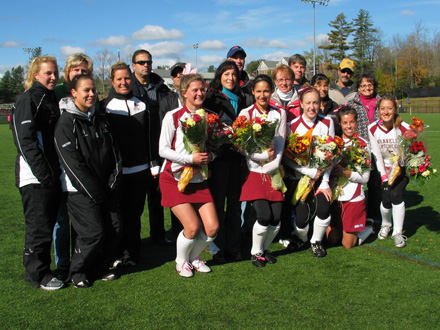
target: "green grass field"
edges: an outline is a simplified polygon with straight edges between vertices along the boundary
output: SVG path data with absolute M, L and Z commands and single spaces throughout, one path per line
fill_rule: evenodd
M 278 242 L 270 247 L 278 256 L 278 263 L 257 270 L 249 260 L 215 266 L 211 274 L 197 274 L 191 279 L 180 278 L 174 270 L 174 247 L 156 247 L 149 241 L 147 214 L 143 218 L 143 259 L 140 265 L 113 283 L 96 282 L 90 289 L 76 289 L 72 286 L 52 292 L 32 288 L 23 278 L 22 251 L 24 239 L 24 221 L 19 191 L 14 185 L 14 162 L 16 152 L 8 125 L 0 125 L 0 201 L 0 301 L 1 329 L 266 329 L 439 329 L 440 319 L 440 208 L 439 178 L 435 178 L 422 187 L 408 186 L 406 196 L 407 209 L 404 235 L 408 236 L 407 247 L 400 249 L 394 247 L 392 239 L 381 241 L 374 238 L 364 245 L 350 250 L 339 247 L 329 248 L 327 258 L 315 259 L 308 250 L 287 255 Z M 440 122 L 439 114 L 420 114 L 420 118 L 428 124 L 429 150 L 435 164 L 440 168 Z M 408 122 L 410 116 L 405 114 L 404 119 Z

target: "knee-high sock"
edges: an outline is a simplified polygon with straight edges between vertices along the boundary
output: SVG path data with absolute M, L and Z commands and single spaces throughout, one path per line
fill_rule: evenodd
M 269 250 L 270 245 L 275 237 L 278 233 L 280 229 L 280 224 L 279 224 L 275 226 L 270 225 L 268 228 L 267 234 L 263 244 L 263 249 L 264 251 Z
M 388 209 L 383 206 L 383 202 L 382 204 L 381 202 L 380 209 L 382 220 L 381 226 L 392 227 L 391 217 L 392 211 L 391 209 Z
M 268 232 L 268 227 L 270 226 L 263 226 L 258 223 L 258 221 L 256 221 L 253 227 L 252 236 L 252 243 L 251 254 L 254 255 L 258 253 L 263 253 L 263 245 Z
M 191 262 L 198 258 L 202 252 L 215 238 L 216 237 L 207 237 L 203 231 L 204 230 L 200 229 L 195 239 L 196 241 L 189 255 L 189 261 Z
M 325 219 L 321 219 L 316 216 L 315 217 L 314 222 L 313 233 L 312 237 L 310 241 L 311 243 L 315 243 L 317 241 L 322 241 L 323 238 L 330 223 L 331 218 L 329 215 L 329 217 Z
M 366 226 L 364 230 L 360 231 L 358 234 L 358 245 L 361 245 L 369 236 L 373 231 L 373 228 L 370 226 Z
M 189 255 L 193 247 L 196 242 L 196 239 L 187 239 L 184 235 L 182 230 L 178 236 L 177 238 L 176 245 L 176 262 L 178 263 L 182 263 L 185 261 L 189 261 Z
M 402 234 L 404 221 L 405 217 L 405 203 L 403 202 L 397 205 L 392 205 L 393 225 L 394 223 L 392 236 L 396 235 L 397 234 Z
M 308 240 L 308 236 L 309 226 L 307 223 L 306 227 L 302 228 L 297 227 L 295 223 L 295 227 L 296 233 L 299 239 L 300 239 L 304 242 L 306 242 Z

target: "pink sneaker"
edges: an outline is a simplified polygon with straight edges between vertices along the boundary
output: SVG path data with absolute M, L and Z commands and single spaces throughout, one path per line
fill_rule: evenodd
M 206 261 L 200 258 L 196 258 L 192 263 L 192 266 L 199 272 L 204 273 L 208 273 L 212 271 L 210 267 L 206 265 Z
M 180 276 L 188 278 L 193 276 L 193 272 L 192 271 L 193 267 L 189 262 L 185 261 L 181 263 L 176 263 L 176 270 Z

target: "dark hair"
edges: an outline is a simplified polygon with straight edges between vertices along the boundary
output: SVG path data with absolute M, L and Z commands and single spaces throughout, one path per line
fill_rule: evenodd
M 141 54 L 145 54 L 149 55 L 152 60 L 152 56 L 151 53 L 146 50 L 142 49 L 138 49 L 140 50 L 137 50 L 133 53 L 132 58 L 132 63 L 135 63 L 136 61 L 136 59 L 137 55 Z
M 356 82 L 356 89 L 359 89 L 363 79 L 366 79 L 369 83 L 373 84 L 374 89 L 374 93 L 376 93 L 376 92 L 378 85 L 377 81 L 375 77 L 372 73 L 368 72 L 366 72 L 360 74 Z
M 91 76 L 87 74 L 81 74 L 74 77 L 71 82 L 72 89 L 77 90 L 79 82 L 82 80 L 89 80 L 87 79 L 94 81 L 92 77 L 93 76 Z
M 299 63 L 305 66 L 307 65 L 306 60 L 302 55 L 298 54 L 295 54 L 291 56 L 288 61 L 288 65 L 290 66 L 295 63 Z
M 253 91 L 257 83 L 263 81 L 268 83 L 272 90 L 273 92 L 273 82 L 269 75 L 263 74 L 259 74 L 254 78 L 252 90 L 253 88 Z
M 230 60 L 226 60 L 221 64 L 220 65 L 215 72 L 215 75 L 209 86 L 209 90 L 214 90 L 221 91 L 223 87 L 221 83 L 221 78 L 224 72 L 231 69 L 235 70 L 237 78 L 237 82 L 236 85 L 232 91 L 233 93 L 238 94 L 240 90 L 239 82 L 238 80 L 240 76 L 238 67 L 237 66 L 235 62 Z
M 344 114 L 345 115 L 353 114 L 356 121 L 357 123 L 358 119 L 358 114 L 355 108 L 354 108 L 350 106 L 342 106 L 337 112 L 337 116 L 339 124 L 341 122 L 341 118 Z
M 319 73 L 313 76 L 311 80 L 311 85 L 313 86 L 318 82 L 323 81 L 327 82 L 328 85 L 330 82 L 329 78 L 324 74 L 320 73 Z

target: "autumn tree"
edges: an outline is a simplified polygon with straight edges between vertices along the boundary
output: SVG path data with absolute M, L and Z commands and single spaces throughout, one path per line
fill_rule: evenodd
M 330 56 L 334 58 L 338 62 L 342 61 L 346 57 L 346 53 L 350 48 L 349 44 L 347 40 L 350 35 L 353 31 L 346 19 L 345 15 L 342 13 L 336 17 L 336 19 L 330 22 L 329 25 L 332 29 L 328 34 L 330 45 L 322 45 L 318 47 L 321 49 L 330 51 Z

